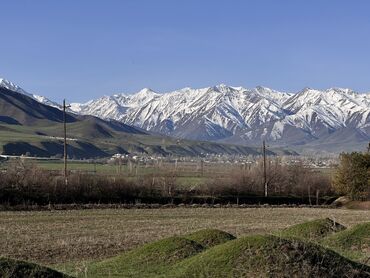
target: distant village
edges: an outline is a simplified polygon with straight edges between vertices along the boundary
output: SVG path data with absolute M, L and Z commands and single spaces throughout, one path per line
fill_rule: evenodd
M 161 156 L 153 156 L 142 154 L 143 155 L 131 154 L 124 154 L 116 153 L 107 162 L 110 164 L 126 164 L 129 162 L 140 164 L 154 165 L 160 163 L 181 163 L 179 162 L 196 163 L 203 162 L 209 164 L 230 164 L 251 165 L 260 163 L 262 156 L 254 156 L 250 155 L 246 156 L 226 155 L 222 155 L 206 154 L 202 157 L 183 157 L 169 156 L 165 157 Z M 338 164 L 338 155 L 328 155 L 323 157 L 313 156 L 268 156 L 268 161 L 271 163 L 278 163 L 282 165 L 290 165 L 301 164 L 309 168 L 335 168 Z

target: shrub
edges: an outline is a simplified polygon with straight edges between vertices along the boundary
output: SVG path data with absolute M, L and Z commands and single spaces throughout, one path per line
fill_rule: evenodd
M 362 153 L 354 152 L 352 153 L 342 153 L 340 156 L 340 162 L 333 180 L 333 187 L 337 193 L 347 195 L 354 200 L 362 200 L 368 198 L 370 191 L 370 153 Z

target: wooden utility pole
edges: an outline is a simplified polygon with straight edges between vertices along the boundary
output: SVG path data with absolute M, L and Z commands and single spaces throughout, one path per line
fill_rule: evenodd
M 64 175 L 65 183 L 67 186 L 68 182 L 67 163 L 67 138 L 66 131 L 67 133 L 66 126 L 66 103 L 64 98 L 63 103 L 63 116 L 64 134 Z
M 269 196 L 268 195 L 267 180 L 266 160 L 266 147 L 265 140 L 263 140 L 263 174 L 264 180 L 263 178 L 264 184 L 265 197 Z
M 175 173 L 177 171 L 178 165 L 178 157 L 176 154 L 175 159 Z M 180 143 L 180 139 L 177 139 L 176 144 L 178 146 L 179 146 L 181 142 Z

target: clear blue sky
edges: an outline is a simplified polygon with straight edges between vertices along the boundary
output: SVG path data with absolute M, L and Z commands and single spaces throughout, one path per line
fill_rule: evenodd
M 59 102 L 64 96 L 70 101 L 82 101 L 119 92 L 133 92 L 146 87 L 162 92 L 184 87 L 203 87 L 223 83 L 235 86 L 253 87 L 257 85 L 264 85 L 278 90 L 297 91 L 304 87 L 325 88 L 334 86 L 349 87 L 362 92 L 370 90 L 370 1 L 311 0 L 231 1 L 121 0 L 64 0 L 60 1 L 42 0 L 0 0 L 0 76 L 19 84 L 26 90 L 44 95 Z

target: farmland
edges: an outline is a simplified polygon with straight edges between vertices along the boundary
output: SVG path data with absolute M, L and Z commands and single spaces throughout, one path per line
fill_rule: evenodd
M 330 186 L 332 170 L 310 166 L 300 161 L 284 160 L 279 157 L 268 157 L 267 164 L 268 197 L 263 196 L 263 179 L 261 159 L 257 157 L 252 161 L 241 157 L 183 158 L 169 157 L 165 158 L 126 156 L 108 160 L 70 160 L 68 182 L 64 182 L 62 173 L 63 163 L 57 159 L 10 159 L 3 161 L 1 173 L 0 250 L 0 276 L 12 274 L 15 270 L 30 273 L 34 271 L 51 273 L 55 270 L 77 277 L 105 277 L 113 275 L 120 277 L 184 277 L 218 275 L 235 272 L 244 277 L 244 270 L 256 273 L 270 273 L 270 257 L 275 257 L 272 273 L 299 273 L 301 266 L 306 263 L 308 274 L 323 273 L 329 269 L 333 275 L 345 271 L 368 271 L 367 258 L 369 217 L 368 211 L 358 210 L 336 209 L 329 205 L 336 197 Z M 332 236 L 337 224 L 345 230 Z M 243 252 L 259 254 L 256 260 Z M 303 258 L 303 262 L 297 260 L 296 254 Z M 32 263 L 23 263 L 15 260 L 24 260 Z M 50 267 L 41 269 L 38 264 Z
M 281 208 L 277 209 L 263 208 L 221 208 L 217 209 L 199 208 L 176 208 L 174 209 L 134 209 L 78 210 L 34 212 L 29 211 L 15 212 L 5 211 L 0 213 L 0 255 L 19 259 L 23 259 L 39 263 L 57 266 L 60 270 L 69 265 L 78 266 L 87 261 L 105 258 L 116 255 L 145 243 L 160 239 L 165 237 L 187 233 L 206 228 L 217 228 L 237 236 L 268 233 L 299 223 L 315 219 L 328 217 L 349 227 L 370 220 L 368 211 L 333 209 L 296 208 Z
M 68 161 L 68 169 L 70 173 L 91 174 L 102 176 L 112 176 L 128 178 L 129 179 L 149 177 L 159 177 L 171 175 L 176 178 L 178 184 L 182 186 L 193 186 L 208 183 L 211 179 L 224 180 L 231 176 L 238 176 L 243 175 L 254 168 L 258 168 L 262 176 L 262 162 L 260 157 L 224 156 L 213 156 L 205 158 L 197 157 L 156 157 L 142 156 L 137 160 L 126 158 L 121 159 L 75 160 Z M 286 156 L 280 157 L 268 157 L 268 173 L 274 170 L 274 165 L 289 165 L 291 159 L 294 163 L 290 164 L 293 166 L 301 163 L 305 169 L 309 169 L 314 173 L 321 175 L 330 179 L 333 175 L 335 171 L 334 167 L 328 166 L 331 160 L 322 160 L 327 164 L 324 168 L 313 164 L 306 158 L 297 158 Z M 27 165 L 39 168 L 38 169 L 51 172 L 55 176 L 63 174 L 63 160 L 59 159 L 38 159 L 30 158 L 25 160 Z M 0 163 L 0 169 L 6 169 L 12 166 L 17 160 L 16 158 L 11 158 Z

